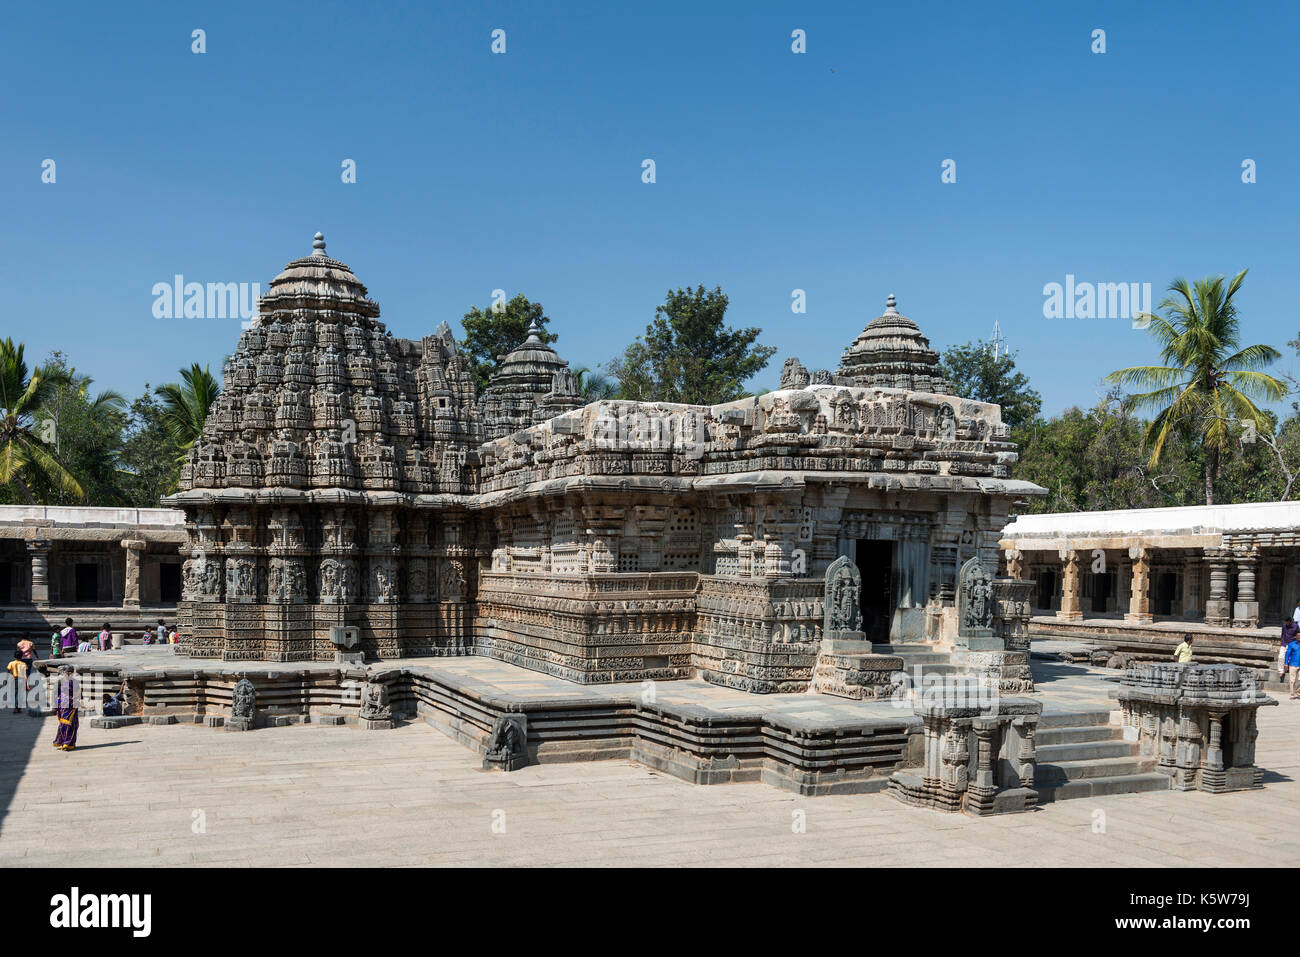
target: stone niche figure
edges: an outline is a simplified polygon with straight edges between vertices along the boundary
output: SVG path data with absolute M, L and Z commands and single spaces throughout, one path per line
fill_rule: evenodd
M 959 635 L 966 637 L 992 637 L 994 633 L 993 626 L 994 610 L 992 580 L 977 557 L 968 560 L 962 566 L 959 577 Z
M 244 676 L 235 685 L 232 694 L 232 711 L 230 719 L 226 721 L 224 726 L 227 731 L 247 731 L 253 728 L 255 713 L 256 691 L 255 686 Z
M 522 723 L 522 716 L 512 715 L 501 715 L 496 720 L 492 729 L 488 748 L 484 755 L 483 768 L 497 768 L 504 771 L 513 771 L 525 764 L 527 759 L 526 748 L 526 732 Z
M 866 640 L 862 630 L 862 618 L 860 606 L 861 576 L 856 564 L 846 556 L 840 556 L 831 563 L 826 572 L 824 591 L 824 617 L 823 634 L 825 638 L 847 640 Z
M 779 390 L 805 389 L 810 383 L 810 377 L 808 372 L 797 357 L 791 357 L 784 361 L 779 383 Z
M 392 710 L 390 705 L 387 684 L 379 681 L 369 680 L 362 686 L 360 706 L 360 725 L 367 729 L 387 729 L 393 727 Z

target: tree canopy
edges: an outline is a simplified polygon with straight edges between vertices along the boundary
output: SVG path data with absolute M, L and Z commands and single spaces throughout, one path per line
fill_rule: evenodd
M 496 310 L 491 306 L 485 309 L 475 306 L 461 318 L 464 334 L 459 344 L 460 352 L 466 359 L 480 395 L 486 388 L 502 357 L 523 343 L 527 338 L 529 325 L 535 322 L 539 326 L 541 340 L 548 344 L 555 342 L 558 338 L 544 329 L 549 320 L 540 303 L 530 301 L 526 295 L 518 294 Z
M 610 374 L 619 381 L 619 398 L 699 404 L 718 404 L 744 397 L 744 382 L 765 367 L 776 348 L 757 344 L 761 328 L 732 329 L 724 323 L 728 299 L 719 286 L 707 291 L 701 284 L 697 288 L 669 290 L 664 304 L 657 307 L 655 319 L 647 325 L 645 332 L 609 365 Z

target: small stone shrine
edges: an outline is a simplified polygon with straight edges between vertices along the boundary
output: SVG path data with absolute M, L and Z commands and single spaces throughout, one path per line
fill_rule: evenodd
M 1261 787 L 1263 771 L 1254 765 L 1258 707 L 1280 703 L 1263 692 L 1252 669 L 1226 664 L 1139 663 L 1125 670 L 1116 697 L 1121 704 L 1126 739 L 1138 741 L 1141 755 L 1159 758 L 1156 770 L 1171 776 L 1173 790 L 1199 790 L 1217 793 Z

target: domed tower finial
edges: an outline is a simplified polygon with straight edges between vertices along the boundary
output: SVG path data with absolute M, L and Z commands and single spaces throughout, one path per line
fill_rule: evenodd
M 885 313 L 888 314 L 897 314 L 896 303 L 896 298 L 894 294 L 890 294 L 887 298 Z
M 314 236 L 313 245 L 313 256 L 320 257 L 326 257 L 326 244 L 322 233 L 318 231 Z
M 527 330 L 527 343 L 541 343 L 541 329 L 536 320 L 532 319 Z

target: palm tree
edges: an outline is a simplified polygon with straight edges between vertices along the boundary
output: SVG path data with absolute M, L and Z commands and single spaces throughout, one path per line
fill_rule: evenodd
M 615 398 L 619 390 L 618 383 L 612 378 L 595 369 L 584 366 L 577 366 L 572 369 L 577 381 L 579 393 L 585 401 L 595 401 Z
M 13 487 L 27 505 L 37 504 L 30 490 L 31 480 L 40 479 L 65 492 L 81 497 L 85 494 L 81 483 L 52 454 L 50 447 L 57 435 L 55 420 L 48 413 L 60 386 L 71 385 L 71 378 L 65 370 L 51 365 L 42 366 L 30 373 L 24 357 L 25 346 L 7 337 L 0 342 L 0 483 Z
M 190 368 L 179 370 L 184 383 L 169 383 L 156 387 L 155 392 L 162 400 L 163 410 L 162 421 L 169 434 L 180 450 L 183 456 L 201 436 L 208 412 L 219 395 L 221 388 L 207 366 L 200 367 L 198 363 L 193 363 Z
M 1106 381 L 1152 390 L 1127 397 L 1125 407 L 1160 409 L 1146 429 L 1146 441 L 1151 449 L 1150 465 L 1155 467 L 1170 435 L 1178 431 L 1197 436 L 1205 449 L 1204 476 L 1206 505 L 1212 505 L 1221 456 L 1231 445 L 1233 424 L 1256 430 L 1270 421 L 1255 405 L 1256 400 L 1278 401 L 1286 392 L 1283 382 L 1259 370 L 1280 358 L 1280 351 L 1264 344 L 1239 348 L 1239 320 L 1233 297 L 1241 287 L 1246 273 L 1244 269 L 1225 286 L 1224 276 L 1198 280 L 1192 287 L 1181 277 L 1168 286 L 1172 294 L 1159 304 L 1166 317 L 1143 314 L 1150 331 L 1161 346 L 1160 358 L 1166 365 L 1129 367 L 1110 374 Z

